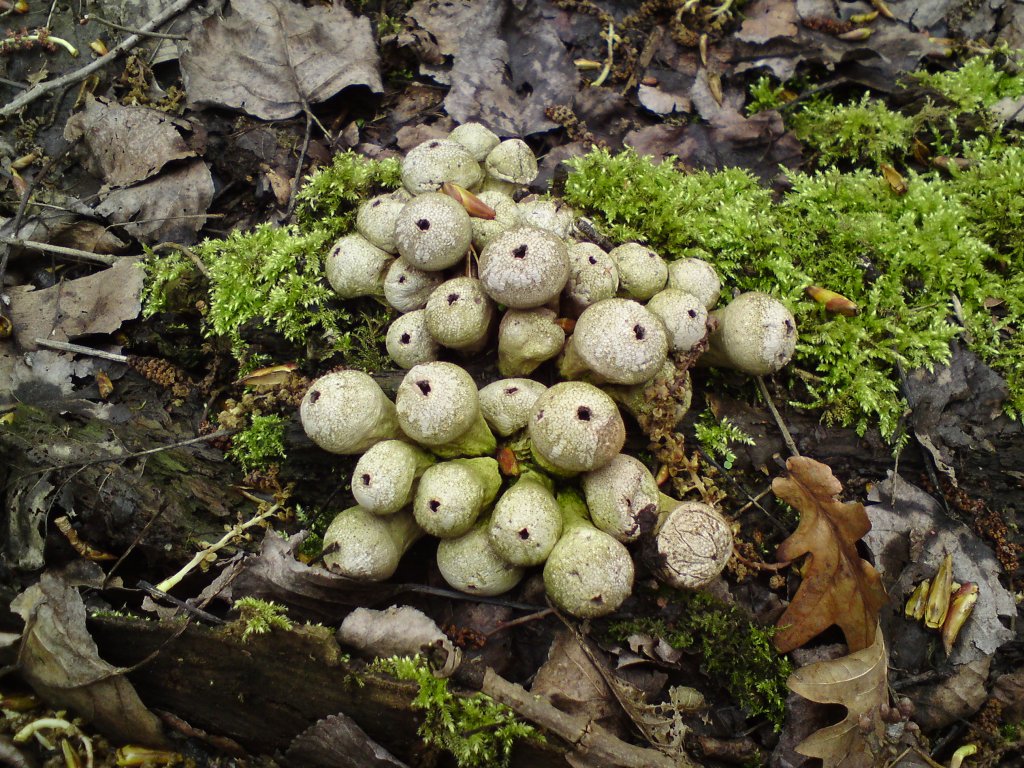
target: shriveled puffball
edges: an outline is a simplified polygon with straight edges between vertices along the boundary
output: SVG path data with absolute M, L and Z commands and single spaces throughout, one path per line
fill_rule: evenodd
M 426 314 L 424 310 L 416 310 L 400 316 L 393 321 L 386 334 L 386 349 L 393 362 L 401 368 L 410 369 L 419 364 L 437 360 L 441 347 L 432 337 L 426 327 Z
M 383 287 L 384 297 L 388 304 L 399 312 L 406 313 L 423 308 L 433 290 L 443 282 L 443 274 L 437 271 L 429 272 L 409 265 L 404 259 L 398 258 L 392 262 L 385 275 Z
M 548 389 L 535 401 L 528 426 L 534 454 L 546 469 L 563 474 L 591 471 L 607 464 L 620 452 L 625 440 L 625 427 L 617 406 L 608 395 L 593 385 L 583 382 L 561 382 Z
M 443 270 L 456 264 L 465 256 L 471 241 L 471 227 L 469 215 L 461 204 L 444 193 L 423 193 L 407 203 L 398 216 L 395 228 L 395 241 L 400 255 L 409 265 L 427 271 Z
M 707 585 L 718 576 L 728 563 L 733 550 L 733 534 L 728 521 L 712 507 L 702 502 L 678 502 L 662 513 L 655 537 L 659 578 L 672 586 L 683 589 L 699 589 Z
M 314 381 L 306 393 L 300 406 L 300 419 L 307 436 L 320 447 L 332 453 L 345 454 L 361 454 L 381 440 L 397 438 L 401 435 L 394 405 L 373 378 L 364 372 L 350 370 L 330 373 Z
M 668 277 L 668 266 L 663 258 L 650 248 L 638 243 L 633 242 L 623 244 L 611 250 L 609 254 L 618 269 L 620 294 L 638 301 L 645 301 L 666 286 Z
M 489 520 L 481 520 L 467 533 L 460 537 L 441 540 L 438 545 L 436 558 L 439 571 L 447 583 L 455 589 L 471 594 L 486 596 L 500 595 L 512 589 L 522 578 L 525 569 L 510 564 L 499 557 L 490 544 L 488 533 Z
M 520 225 L 519 210 L 518 205 L 511 196 L 503 192 L 495 190 L 481 192 L 478 196 L 479 200 L 494 210 L 495 214 L 494 219 L 485 219 L 471 216 L 472 242 L 478 251 L 482 251 L 495 237 L 508 230 Z
M 416 446 L 400 440 L 385 440 L 374 445 L 359 458 L 353 472 L 351 487 L 354 498 L 361 507 L 377 515 L 394 514 L 412 501 L 415 480 L 436 461 L 430 454 Z
M 480 410 L 493 431 L 502 436 L 506 437 L 526 427 L 531 411 L 536 400 L 547 388 L 544 384 L 531 379 L 521 378 L 508 378 L 495 381 L 479 390 Z
M 525 309 L 543 305 L 559 294 L 567 281 L 569 273 L 567 249 L 560 237 L 541 229 L 521 226 L 504 232 L 492 240 L 480 255 L 479 264 L 480 279 L 487 293 L 500 303 L 512 308 Z
M 509 377 L 529 375 L 542 363 L 557 356 L 563 347 L 565 339 L 564 329 L 556 323 L 556 312 L 539 306 L 533 309 L 517 310 L 511 309 L 506 312 L 499 325 L 498 338 L 498 365 L 501 375 Z
M 425 307 L 425 320 L 428 331 L 435 340 L 444 347 L 461 350 L 476 350 L 485 346 L 495 312 L 494 304 L 485 291 L 480 280 L 470 277 L 459 277 L 444 282 L 433 291 Z
M 654 477 L 644 464 L 633 456 L 620 453 L 604 466 L 583 475 L 581 483 L 591 518 L 595 526 L 623 542 L 629 542 L 637 539 L 641 532 L 641 513 L 649 513 L 653 522 L 657 515 L 660 493 Z
M 547 199 L 535 198 L 521 201 L 518 205 L 520 219 L 523 225 L 535 227 L 551 232 L 560 238 L 565 239 L 570 237 L 575 219 L 575 213 L 572 208 L 562 201 L 557 199 Z
M 377 196 L 362 203 L 359 207 L 356 219 L 356 231 L 374 245 L 391 254 L 398 253 L 394 238 L 395 225 L 398 215 L 411 196 L 402 189 L 394 192 Z
M 459 125 L 449 133 L 448 140 L 455 141 L 466 148 L 476 161 L 483 162 L 487 156 L 500 142 L 500 138 L 492 131 L 482 124 L 475 122 L 470 122 Z
M 685 258 L 668 262 L 668 287 L 685 291 L 697 297 L 708 311 L 718 303 L 721 287 L 720 279 L 714 268 L 708 262 L 698 258 Z
M 408 152 L 402 163 L 401 175 L 403 184 L 410 193 L 417 195 L 438 190 L 443 183 L 447 181 L 471 190 L 478 186 L 484 176 L 480 164 L 463 144 L 450 140 L 433 139 L 422 143 Z
M 588 242 L 578 242 L 568 247 L 568 255 L 570 274 L 563 293 L 571 315 L 578 317 L 586 308 L 599 301 L 615 297 L 619 287 L 618 272 L 614 262 L 606 252 L 595 244 Z
M 617 384 L 634 385 L 643 383 L 655 376 L 667 359 L 668 341 L 663 323 L 649 310 L 633 300 L 614 298 L 600 301 L 587 308 L 580 316 L 559 365 L 562 376 L 566 378 L 576 378 L 589 373 L 600 380 Z
M 706 337 L 708 331 L 707 324 L 707 311 L 699 298 L 682 290 L 668 288 L 656 294 L 646 304 L 647 309 L 661 319 L 666 329 L 670 352 L 687 353 Z
M 392 261 L 391 256 L 358 234 L 351 234 L 342 237 L 334 243 L 325 261 L 325 274 L 332 288 L 341 298 L 351 298 L 383 294 L 384 276 Z

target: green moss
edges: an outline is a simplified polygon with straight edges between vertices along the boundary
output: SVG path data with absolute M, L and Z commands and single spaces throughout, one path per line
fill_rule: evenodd
M 233 606 L 239 613 L 239 622 L 244 626 L 240 637 L 243 641 L 254 634 L 267 634 L 273 629 L 288 631 L 292 629 L 292 622 L 286 617 L 286 608 L 271 601 L 266 601 L 251 597 L 244 597 L 235 601 Z
M 811 100 L 790 116 L 787 126 L 802 141 L 817 153 L 817 161 L 823 166 L 841 162 L 895 163 L 908 153 L 916 127 L 914 119 L 889 110 L 883 103 L 865 94 L 858 103 L 836 106 L 829 97 Z
M 285 458 L 284 437 L 286 421 L 281 415 L 271 414 L 269 415 L 253 415 L 249 427 L 233 436 L 232 445 L 227 454 L 247 472 L 266 468 L 271 464 Z
M 427 743 L 450 752 L 461 768 L 507 766 L 515 740 L 526 738 L 539 740 L 543 738 L 534 727 L 518 720 L 512 710 L 481 693 L 465 696 L 454 695 L 448 688 L 448 680 L 434 676 L 429 666 L 421 656 L 379 659 L 373 664 L 374 669 L 402 680 L 415 682 L 420 688 L 412 705 L 423 712 L 424 722 L 418 731 Z
M 755 445 L 755 440 L 725 417 L 718 420 L 710 410 L 702 412 L 694 426 L 696 438 L 707 451 L 720 460 L 725 469 L 730 469 L 737 457 L 729 444 L 738 443 L 748 445 Z
M 960 112 L 971 112 L 981 109 L 990 109 L 999 99 L 1024 97 L 1024 70 L 1020 69 L 1024 61 L 1024 52 L 1001 48 L 966 60 L 957 69 L 938 73 L 920 72 L 911 75 L 919 84 L 933 89 L 954 103 Z
M 737 608 L 726 605 L 703 593 L 683 594 L 678 601 L 671 619 L 640 617 L 610 624 L 609 631 L 614 640 L 625 641 L 630 635 L 641 633 L 661 638 L 675 648 L 700 655 L 702 672 L 727 690 L 748 715 L 766 717 L 777 731 L 781 729 L 787 692 L 786 681 L 792 670 L 791 663 L 775 651 L 772 639 L 774 629 L 757 626 L 748 620 Z

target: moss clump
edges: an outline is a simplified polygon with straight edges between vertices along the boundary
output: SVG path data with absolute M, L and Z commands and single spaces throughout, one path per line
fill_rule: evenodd
M 777 731 L 781 730 L 787 693 L 786 680 L 793 670 L 790 662 L 775 651 L 772 639 L 775 629 L 756 626 L 736 608 L 726 605 L 703 593 L 684 594 L 676 602 L 670 619 L 641 617 L 609 624 L 609 634 L 617 641 L 625 641 L 629 636 L 639 633 L 659 637 L 676 649 L 700 655 L 702 671 L 730 694 L 750 717 L 765 716 Z
M 705 410 L 700 416 L 694 426 L 696 438 L 704 448 L 715 457 L 720 460 L 725 469 L 731 469 L 737 457 L 730 444 L 735 443 L 747 445 L 755 445 L 753 438 L 725 417 L 718 420 L 710 410 Z
M 868 162 L 874 164 L 896 162 L 908 152 L 916 127 L 915 121 L 911 118 L 890 110 L 882 103 L 865 94 L 859 102 L 836 107 L 829 96 L 810 102 L 791 116 L 788 126 L 799 139 L 814 148 L 818 154 L 817 161 L 824 166 L 842 162 Z
M 251 597 L 244 597 L 234 602 L 233 606 L 239 613 L 239 621 L 243 627 L 241 635 L 242 641 L 246 640 L 253 634 L 267 634 L 273 629 L 288 631 L 292 629 L 292 622 L 286 617 L 286 608 L 271 601 L 266 601 Z
M 448 688 L 448 680 L 435 677 L 427 662 L 420 656 L 377 659 L 372 668 L 401 680 L 414 682 L 420 687 L 412 706 L 423 711 L 424 721 L 418 732 L 429 745 L 451 752 L 460 768 L 489 768 L 508 765 L 513 744 L 518 739 L 544 740 L 535 727 L 517 720 L 514 711 L 481 693 L 465 696 L 454 695 Z
M 267 468 L 270 464 L 285 458 L 284 437 L 286 421 L 282 416 L 274 414 L 267 415 L 253 415 L 249 427 L 233 436 L 232 445 L 227 454 L 247 472 Z

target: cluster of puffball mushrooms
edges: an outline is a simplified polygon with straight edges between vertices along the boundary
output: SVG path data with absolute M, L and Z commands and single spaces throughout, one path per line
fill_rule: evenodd
M 623 451 L 627 431 L 619 408 L 633 410 L 650 381 L 673 374 L 673 357 L 706 348 L 700 361 L 761 376 L 779 370 L 792 356 L 797 336 L 794 318 L 779 301 L 763 293 L 742 294 L 709 315 L 719 299 L 720 280 L 708 262 L 690 258 L 668 262 L 643 244 L 625 243 L 608 251 L 575 236 L 575 213 L 561 201 L 532 197 L 516 200 L 538 173 L 537 159 L 524 141 L 501 139 L 481 124 L 463 124 L 444 139 L 426 141 L 409 152 L 402 164 L 403 189 L 365 201 L 357 212 L 356 231 L 337 240 L 326 261 L 327 279 L 340 297 L 379 296 L 400 313 L 388 331 L 386 345 L 394 364 L 408 371 L 392 401 L 370 375 L 352 370 L 330 373 L 313 382 L 300 405 L 301 422 L 311 440 L 326 451 L 359 456 L 350 485 L 357 505 L 338 514 L 324 536 L 324 561 L 333 571 L 357 580 L 385 580 L 393 574 L 404 552 L 425 533 L 438 538 L 437 569 L 452 588 L 489 597 L 511 590 L 531 567 L 542 566 L 546 593 L 555 606 L 580 618 L 596 617 L 615 611 L 632 591 L 635 564 L 626 545 L 653 535 L 655 574 L 671 586 L 696 590 L 712 581 L 726 565 L 733 547 L 730 524 L 708 504 L 676 501 L 663 494 L 647 466 Z M 494 343 L 495 332 L 500 379 L 479 389 L 464 367 L 438 358 L 480 353 Z M 530 457 L 516 477 L 506 477 L 497 459 L 499 446 L 515 446 Z M 528 376 L 551 359 L 560 381 L 549 387 Z

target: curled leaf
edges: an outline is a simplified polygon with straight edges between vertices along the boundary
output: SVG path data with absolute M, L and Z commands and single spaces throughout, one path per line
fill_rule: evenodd
M 441 191 L 461 204 L 471 217 L 487 220 L 493 220 L 496 216 L 495 210 L 465 188 L 451 182 L 444 182 L 441 187 Z
M 815 301 L 824 306 L 827 311 L 850 317 L 857 315 L 859 311 L 858 305 L 841 294 L 819 286 L 813 285 L 805 288 L 805 293 Z

